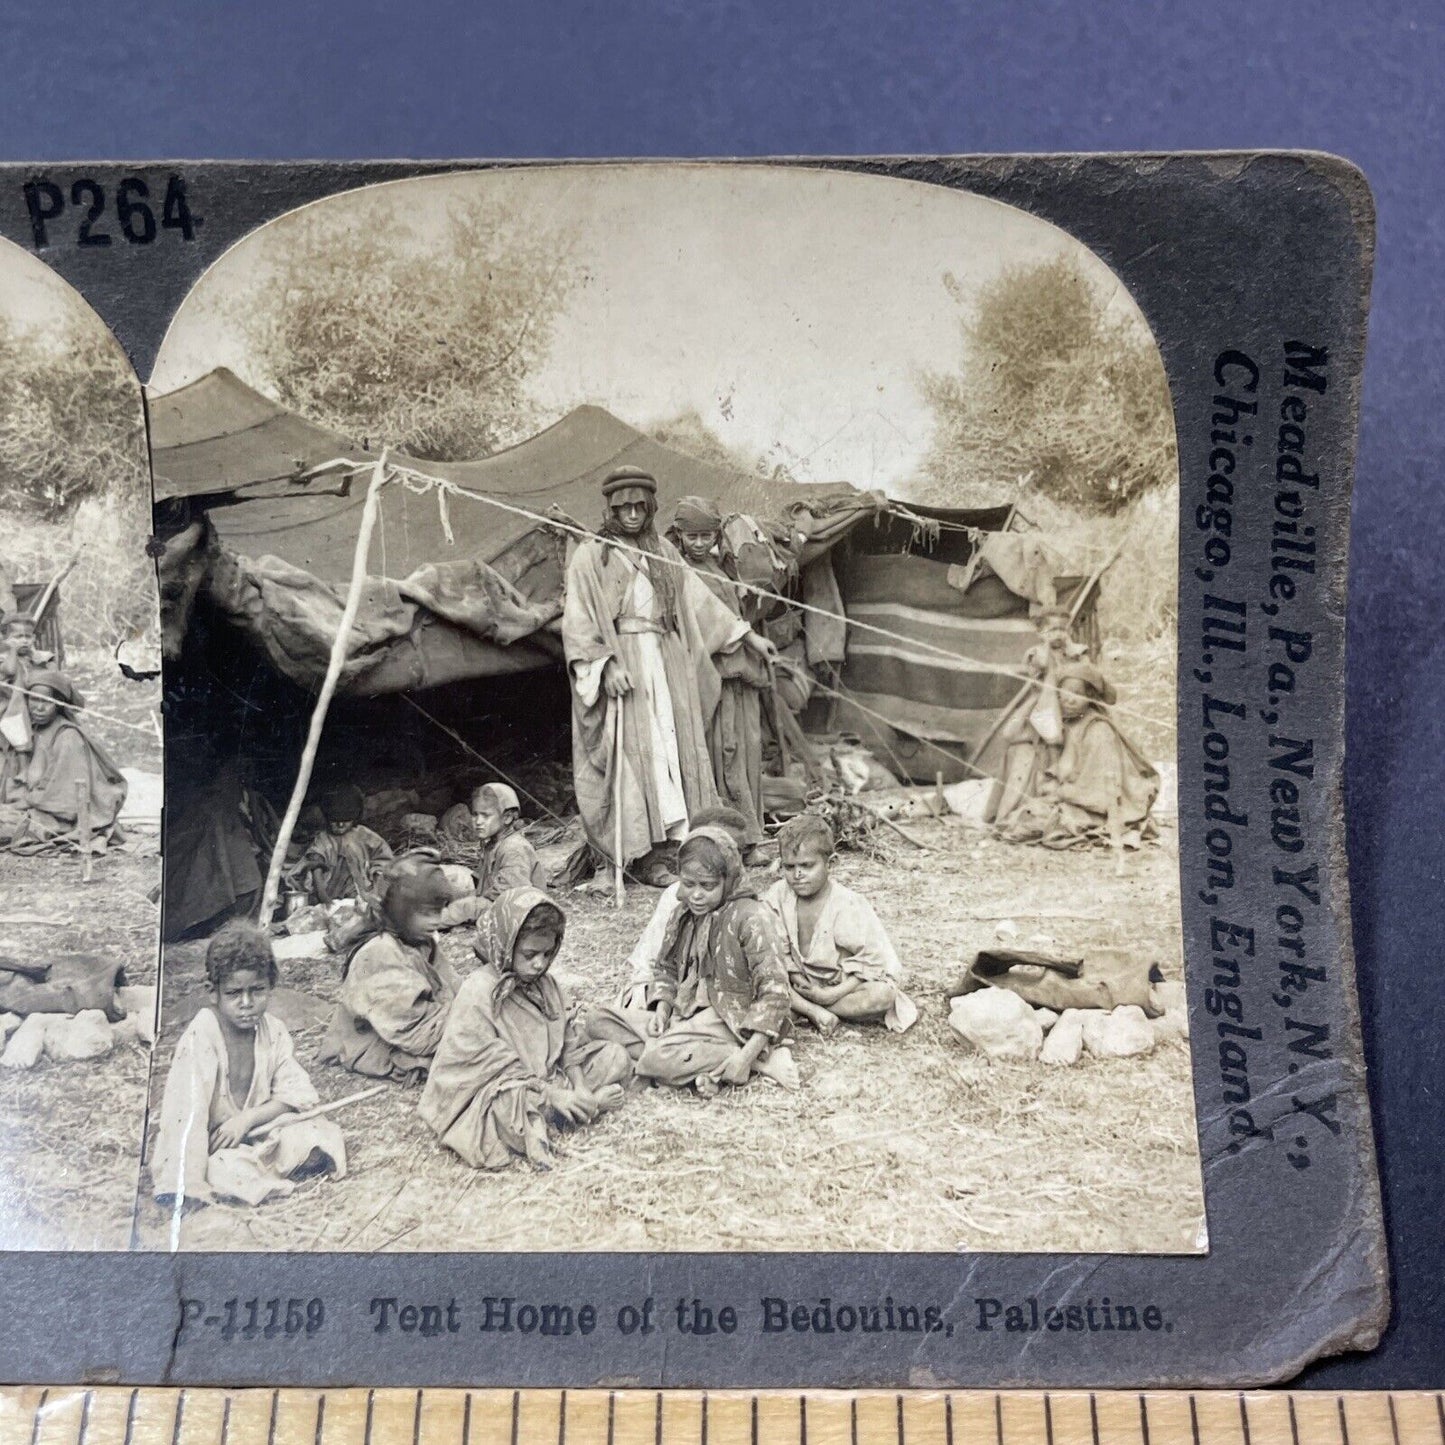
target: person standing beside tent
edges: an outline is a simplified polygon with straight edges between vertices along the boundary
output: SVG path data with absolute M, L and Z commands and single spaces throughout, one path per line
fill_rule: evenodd
M 675 876 L 662 851 L 668 842 L 681 837 L 693 812 L 719 803 L 707 746 L 707 733 L 722 689 L 713 657 L 746 647 L 766 659 L 772 647 L 713 595 L 655 528 L 657 480 L 638 468 L 621 468 L 610 473 L 601 486 L 608 510 L 600 536 L 580 542 L 568 564 L 562 638 L 572 691 L 574 788 L 588 839 L 595 852 L 624 866 L 641 860 L 636 875 L 651 886 L 667 886 Z
M 708 744 L 716 787 L 723 802 L 741 813 L 748 822 L 743 846 L 745 862 L 755 862 L 754 852 L 765 838 L 762 823 L 762 692 L 772 687 L 771 670 L 766 659 L 750 648 L 742 647 L 717 659 L 722 691 L 708 731 Z M 714 555 L 723 527 L 723 517 L 713 501 L 692 495 L 679 500 L 668 536 L 708 590 L 736 616 L 745 620 L 738 588 Z

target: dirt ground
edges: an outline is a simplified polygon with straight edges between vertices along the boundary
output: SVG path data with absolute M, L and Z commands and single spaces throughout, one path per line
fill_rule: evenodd
M 125 1249 L 130 1244 L 148 1080 L 148 1050 L 131 1040 L 100 1060 L 60 1064 L 44 1059 L 29 1071 L 0 1070 L 0 1129 L 7 1141 L 0 1167 L 0 1244 L 13 1249 Z M 31 962 L 69 951 L 123 958 L 129 984 L 155 984 L 159 909 L 151 897 L 161 877 L 158 838 L 135 829 L 124 845 L 95 860 L 92 881 L 83 883 L 76 854 L 23 857 L 0 852 L 0 917 L 40 916 L 46 923 L 0 922 L 0 953 Z M 159 706 L 159 684 L 126 681 L 105 654 L 80 653 L 69 658 L 66 666 L 95 710 L 86 721 L 119 766 L 159 773 L 162 754 L 150 719 Z
M 914 824 L 930 852 L 889 845 L 886 856 L 844 855 L 837 876 L 873 899 L 897 945 L 922 1016 L 908 1035 L 846 1028 L 829 1041 L 804 1031 L 795 1047 L 804 1087 L 791 1095 L 761 1079 L 707 1102 L 689 1091 L 641 1089 L 614 1115 L 562 1139 L 556 1169 L 540 1176 L 520 1162 L 499 1174 L 473 1171 L 440 1147 L 416 1113 L 417 1092 L 397 1087 L 338 1114 L 351 1154 L 349 1178 L 305 1183 L 293 1196 L 255 1208 L 211 1206 L 185 1218 L 180 1245 L 193 1249 L 346 1250 L 810 1250 L 1188 1252 L 1202 1248 L 1203 1199 L 1186 1043 L 1171 1042 L 1144 1059 L 1081 1062 L 1073 1068 L 994 1063 L 970 1053 L 948 1026 L 946 1001 L 973 955 L 1012 920 L 1018 946 L 1069 949 L 1132 943 L 1180 977 L 1176 833 L 1167 819 L 1161 842 L 1131 856 L 1121 878 L 1105 850 L 1062 853 L 996 842 L 952 819 Z M 625 956 L 656 902 L 656 893 L 635 886 L 620 913 L 603 897 L 574 894 L 563 900 L 571 919 L 558 974 L 583 1001 L 609 1001 L 626 979 Z M 325 1099 L 341 1098 L 368 1082 L 315 1060 L 327 1013 L 339 981 L 338 960 L 328 957 L 287 964 L 283 984 L 301 995 L 285 1001 L 300 1057 Z M 157 1100 L 176 1037 L 205 997 L 201 942 L 166 948 L 163 1023 L 153 1083 Z M 166 1248 L 169 1216 L 147 1198 L 138 1208 L 140 1246 Z M 455 964 L 468 966 L 470 936 L 453 933 L 443 945 Z

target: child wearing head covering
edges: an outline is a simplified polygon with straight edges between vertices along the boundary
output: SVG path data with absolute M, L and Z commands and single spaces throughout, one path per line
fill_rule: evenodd
M 28 853 L 81 847 L 80 794 L 87 798 L 91 851 L 100 853 L 121 835 L 117 820 L 127 794 L 127 783 L 115 764 L 74 715 L 85 703 L 66 673 L 48 668 L 30 671 L 26 685 L 26 703 L 31 739 L 29 755 L 8 783 L 6 796 L 0 802 L 0 844 L 8 843 L 12 851 Z
M 287 1120 L 287 1116 L 315 1107 L 320 1100 L 296 1055 L 286 1026 L 266 1011 L 279 974 L 269 938 L 254 926 L 232 922 L 213 937 L 206 953 L 206 972 L 212 994 L 212 1006 L 201 1008 L 179 1039 L 164 1090 L 152 1170 L 155 1197 L 176 1202 L 230 1199 L 256 1206 L 274 1195 L 290 1195 L 295 1179 L 330 1170 L 339 1178 L 346 1174 L 346 1151 L 341 1132 L 333 1120 L 322 1118 Z
M 917 1018 L 918 1009 L 901 987 L 902 969 L 895 950 L 870 902 L 830 876 L 835 848 L 833 831 L 825 819 L 806 813 L 789 820 L 778 833 L 782 878 L 770 886 L 763 899 L 778 917 L 786 935 L 789 954 L 788 973 L 794 1011 L 812 1021 L 825 1035 L 834 1032 L 842 1021 L 859 1023 L 883 1021 L 892 1032 L 904 1032 Z
M 353 947 L 344 967 L 342 986 L 319 1057 L 365 1076 L 413 1081 L 426 1072 L 441 1038 L 447 1014 L 459 986 L 456 974 L 439 955 L 434 934 L 452 892 L 441 867 L 429 858 L 412 856 L 387 864 L 378 882 L 379 901 L 370 909 L 363 939 Z
M 464 982 L 451 1009 L 420 1103 L 420 1114 L 445 1146 L 474 1168 L 499 1169 L 523 1155 L 537 1168 L 547 1168 L 551 1158 L 549 1127 L 582 1126 L 623 1102 L 622 1082 L 632 1075 L 627 1051 L 615 1042 L 590 1041 L 578 1036 L 563 990 L 549 972 L 565 933 L 565 915 L 542 891 L 529 886 L 502 891 L 487 915 L 478 951 L 488 960 Z
M 719 797 L 746 818 L 745 857 L 763 842 L 761 694 L 772 687 L 773 678 L 767 657 L 747 648 L 739 648 L 715 658 L 722 687 L 718 705 L 708 723 L 708 749 Z M 667 536 L 711 593 L 741 620 L 745 620 L 742 592 L 715 556 L 725 520 L 716 504 L 710 499 L 690 495 L 679 500 Z
M 653 985 L 669 924 L 678 906 L 678 884 L 674 881 L 662 891 L 651 918 L 628 956 L 629 979 L 617 1001 L 622 1008 L 648 1008 L 656 1002 Z M 748 820 L 739 810 L 723 805 L 700 809 L 690 823 L 693 829 L 709 826 L 718 827 L 726 831 L 740 850 L 747 848 Z
M 306 891 L 313 903 L 328 904 L 345 899 L 367 900 L 372 897 L 377 876 L 393 856 L 391 848 L 378 834 L 360 822 L 365 805 L 361 793 L 354 785 L 342 784 L 327 790 L 320 801 L 326 827 L 314 836 L 298 864 L 291 871 L 291 877 Z
M 786 942 L 776 917 L 744 882 L 740 850 L 724 829 L 703 826 L 692 831 L 679 850 L 678 904 L 670 918 L 652 989 L 654 1003 L 650 1011 L 604 1007 L 591 1013 L 587 1026 L 592 1037 L 622 1043 L 634 1057 L 636 1074 L 675 1087 L 693 1086 L 704 1095 L 715 1093 L 720 1083 L 742 1085 L 757 1071 L 788 1087 L 797 1087 L 796 1067 L 784 1042 L 790 1007 Z
M 481 845 L 477 892 L 479 897 L 491 901 L 510 888 L 545 887 L 546 875 L 534 848 L 524 833 L 518 796 L 508 784 L 493 782 L 478 787 L 473 794 L 473 823 Z
M 519 800 L 515 790 L 505 783 L 486 783 L 474 789 L 469 824 L 479 845 L 475 865 L 475 889 L 465 896 L 455 897 L 443 915 L 442 928 L 481 920 L 491 902 L 508 889 L 546 886 L 549 874 L 523 830 Z M 453 822 L 448 835 L 457 834 L 455 814 L 448 810 Z

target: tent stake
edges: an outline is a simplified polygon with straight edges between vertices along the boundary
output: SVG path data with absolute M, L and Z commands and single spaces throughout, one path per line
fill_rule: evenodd
M 624 697 L 619 695 L 616 699 L 613 800 L 613 831 L 614 907 L 621 910 L 625 904 L 624 865 L 623 856 L 622 780 L 624 757 L 624 736 L 623 731 Z
M 262 927 L 268 926 L 275 911 L 286 855 L 309 784 L 327 712 L 338 683 L 359 605 L 365 577 L 370 542 L 379 507 L 379 492 L 386 479 L 386 453 L 384 449 L 373 468 L 358 532 L 349 586 L 341 619 L 332 646 L 327 669 L 310 721 L 308 735 L 287 809 L 282 819 L 268 867 L 258 920 Z

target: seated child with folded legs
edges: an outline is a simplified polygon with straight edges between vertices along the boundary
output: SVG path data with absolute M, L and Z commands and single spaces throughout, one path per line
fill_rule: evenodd
M 378 834 L 360 822 L 365 804 L 359 789 L 352 785 L 344 784 L 327 790 L 320 802 L 327 826 L 314 836 L 298 864 L 291 871 L 291 877 L 315 903 L 328 904 L 351 898 L 365 903 L 372 897 L 377 874 L 393 856 L 391 848 Z
M 675 880 L 662 891 L 652 916 L 628 957 L 629 978 L 618 999 L 621 1008 L 646 1008 L 654 1000 L 650 995 L 668 926 L 678 906 L 678 884 Z M 727 832 L 741 852 L 748 848 L 748 820 L 740 810 L 725 805 L 700 808 L 690 821 L 691 830 L 708 826 L 718 827 Z
M 565 914 L 539 890 L 530 886 L 502 891 L 481 925 L 487 936 L 477 947 L 488 961 L 465 980 L 450 1011 L 420 1103 L 420 1115 L 444 1144 L 474 1168 L 501 1169 L 519 1155 L 545 1170 L 553 1157 L 549 1129 L 584 1126 L 623 1101 L 623 1082 L 632 1076 L 631 1060 L 622 1045 L 579 1037 L 562 988 L 550 973 L 565 932 Z
M 288 1028 L 266 1010 L 279 973 L 268 937 L 252 925 L 231 922 L 215 935 L 208 946 L 205 966 L 212 993 L 211 1007 L 202 1007 L 179 1039 L 165 1086 L 152 1171 L 156 1199 L 207 1202 L 225 1198 L 256 1206 L 274 1195 L 289 1195 L 298 1179 L 330 1171 L 340 1178 L 346 1174 L 346 1150 L 339 1126 L 327 1118 L 287 1118 L 318 1105 L 318 1094 L 296 1057 Z
M 778 833 L 782 878 L 770 886 L 763 898 L 781 922 L 789 950 L 788 974 L 794 1012 L 810 1020 L 823 1034 L 831 1034 L 842 1021 L 858 1023 L 881 1021 L 892 1031 L 903 1032 L 917 1019 L 917 1006 L 901 989 L 902 969 L 892 944 L 869 901 L 829 876 L 836 842 L 826 819 L 806 813 L 790 819 Z
M 636 1075 L 675 1087 L 693 1086 L 704 1095 L 715 1094 L 720 1083 L 743 1085 L 757 1071 L 792 1089 L 798 1085 L 797 1069 L 784 1039 L 789 1021 L 786 942 L 776 917 L 744 883 L 741 853 L 729 834 L 718 827 L 695 828 L 679 849 L 678 903 L 669 921 L 647 1009 L 598 1008 L 587 1019 L 592 1038 L 621 1043 L 634 1058 Z
M 414 1081 L 427 1071 L 440 1040 L 460 980 L 439 953 L 434 935 L 452 892 L 441 867 L 427 855 L 408 855 L 387 864 L 377 884 L 380 900 L 369 910 L 362 938 L 355 944 L 344 965 L 342 986 L 319 1058 L 367 1076 Z
M 518 796 L 508 784 L 488 783 L 475 789 L 472 798 L 472 824 L 480 846 L 476 867 L 475 891 L 468 896 L 455 899 L 444 914 L 443 928 L 480 919 L 494 900 L 506 889 L 546 886 L 546 870 L 524 832 Z

